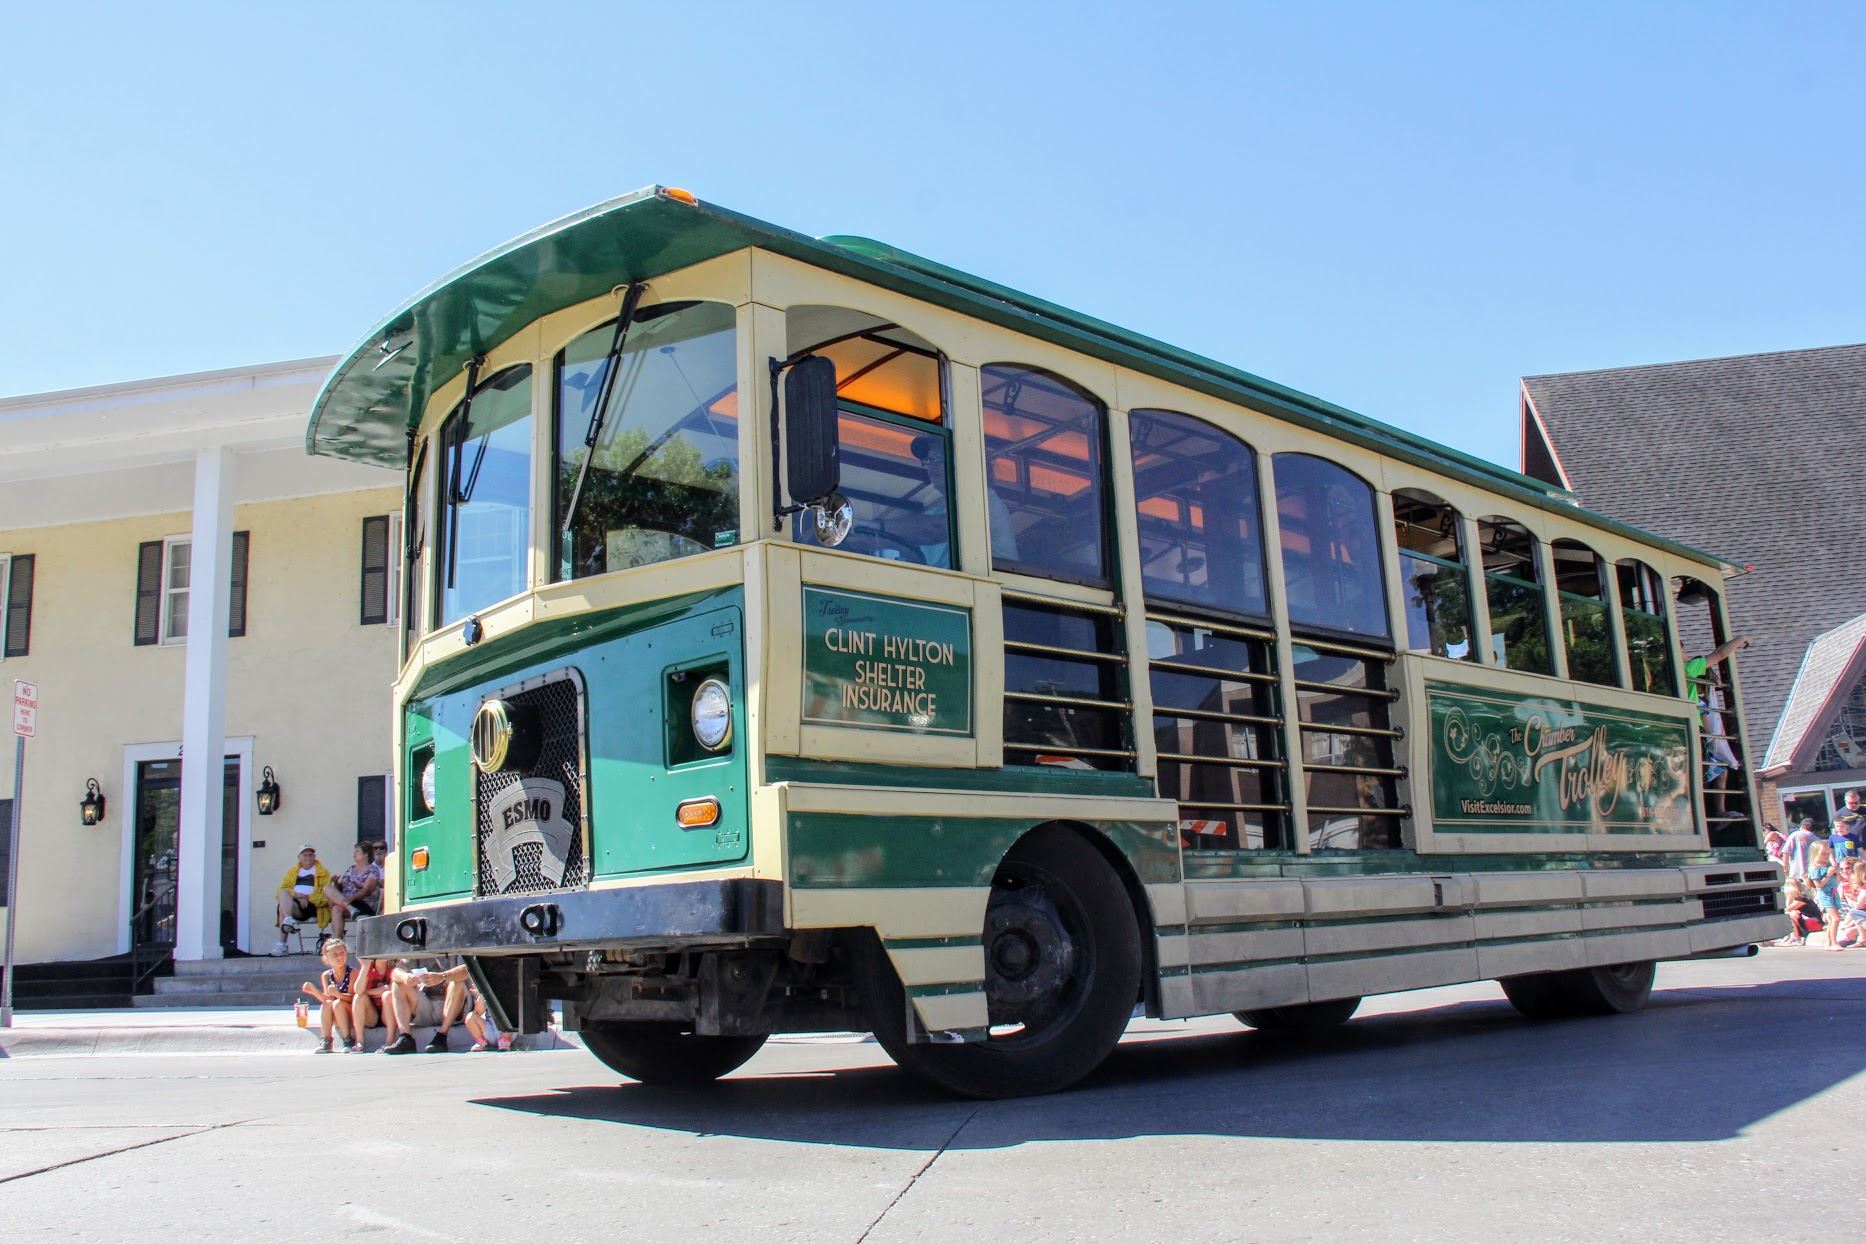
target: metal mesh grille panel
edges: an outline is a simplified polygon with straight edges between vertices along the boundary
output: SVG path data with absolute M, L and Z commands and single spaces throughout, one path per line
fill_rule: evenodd
M 1702 902 L 1706 920 L 1729 919 L 1775 912 L 1774 890 L 1758 892 L 1754 891 L 1731 894 L 1712 894 L 1703 896 Z
M 527 771 L 476 772 L 476 829 L 478 840 L 477 892 L 481 897 L 539 893 L 580 887 L 588 883 L 588 866 L 582 832 L 583 810 L 579 689 L 576 683 L 567 676 L 502 697 L 510 703 L 536 713 L 542 741 L 537 759 Z M 494 829 L 490 808 L 503 793 L 526 777 L 547 778 L 561 783 L 566 791 L 562 816 L 578 829 L 569 846 L 562 885 L 554 884 L 539 870 L 543 848 L 536 844 L 522 844 L 512 853 L 517 877 L 501 890 L 489 857 L 489 843 Z

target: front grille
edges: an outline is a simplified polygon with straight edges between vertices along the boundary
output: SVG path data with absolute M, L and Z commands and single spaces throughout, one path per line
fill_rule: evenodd
M 537 759 L 524 771 L 483 772 L 475 765 L 477 894 L 482 897 L 539 893 L 585 886 L 589 878 L 584 810 L 583 688 L 575 670 L 563 670 L 494 694 L 535 719 L 540 735 Z M 525 842 L 506 850 L 501 861 L 492 809 L 500 798 L 527 778 L 543 778 L 562 785 L 564 798 L 557 814 L 574 828 L 566 853 L 561 884 L 548 876 L 541 866 L 545 849 L 539 842 Z
M 1774 913 L 1778 910 L 1775 900 L 1777 890 L 1768 890 L 1731 893 L 1707 894 L 1701 898 L 1706 920 L 1719 920 Z

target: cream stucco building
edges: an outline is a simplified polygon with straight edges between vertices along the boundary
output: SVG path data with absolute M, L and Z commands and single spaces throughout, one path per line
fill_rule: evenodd
M 17 959 L 24 964 L 114 956 L 141 944 L 184 960 L 269 950 L 275 940 L 273 892 L 302 842 L 314 843 L 333 872 L 345 866 L 359 834 L 385 833 L 390 697 L 398 645 L 393 540 L 399 538 L 400 479 L 395 473 L 304 454 L 305 418 L 331 360 L 307 360 L 0 400 L 0 595 L 7 621 L 0 679 L 38 684 L 39 732 L 27 747 L 17 891 Z M 275 813 L 260 816 L 254 792 L 270 767 L 283 797 Z M 107 802 L 99 825 L 83 825 L 79 804 L 94 780 Z M 14 748 L 0 757 L 0 799 L 14 791 Z M 226 758 L 207 770 L 192 763 L 202 753 Z

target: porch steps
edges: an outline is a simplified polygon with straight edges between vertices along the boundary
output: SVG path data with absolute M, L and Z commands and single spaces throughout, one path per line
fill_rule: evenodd
M 154 994 L 137 996 L 133 1002 L 136 1007 L 180 1008 L 290 1007 L 301 994 L 300 986 L 307 980 L 315 980 L 324 965 L 315 954 L 295 954 L 282 957 L 255 957 L 175 962 L 173 975 L 156 978 Z

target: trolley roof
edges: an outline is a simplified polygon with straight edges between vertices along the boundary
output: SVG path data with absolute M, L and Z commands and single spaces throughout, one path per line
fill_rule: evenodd
M 406 466 L 409 436 L 434 389 L 535 319 L 634 281 L 644 281 L 746 247 L 757 247 L 913 297 L 1236 403 L 1524 502 L 1629 535 L 1703 563 L 1734 571 L 1727 560 L 1580 508 L 1566 491 L 1261 377 L 871 239 L 840 235 L 812 238 L 655 185 L 590 207 L 524 234 L 450 272 L 392 312 L 340 361 L 316 399 L 307 433 L 307 451 L 387 467 Z

